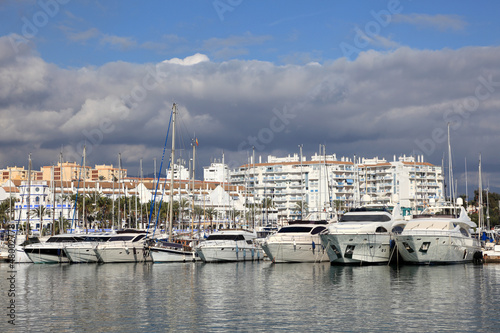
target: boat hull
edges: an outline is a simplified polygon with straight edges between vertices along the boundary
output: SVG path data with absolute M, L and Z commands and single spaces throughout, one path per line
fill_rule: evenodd
M 331 265 L 340 264 L 383 264 L 389 262 L 391 254 L 391 235 L 382 233 L 372 233 L 370 234 L 324 234 L 320 235 L 322 244 L 326 249 Z
M 80 245 L 78 246 L 66 246 L 64 249 L 66 255 L 71 263 L 98 263 L 99 259 L 95 251 L 96 245 Z
M 68 263 L 70 262 L 64 251 L 62 247 L 50 247 L 44 246 L 46 247 L 25 248 L 25 252 L 31 261 L 36 264 L 49 264 Z
M 474 254 L 480 250 L 476 240 L 471 238 L 463 238 L 459 236 L 447 235 L 399 235 L 396 239 L 399 252 L 402 258 L 406 263 L 417 264 L 451 264 L 472 262 L 474 259 Z
M 267 241 L 262 244 L 263 250 L 269 259 L 276 263 L 287 263 L 310 262 L 317 262 L 328 261 L 329 258 L 324 247 L 318 241 L 317 245 L 312 246 L 312 242 L 303 243 L 297 242 L 271 242 Z
M 179 262 L 192 262 L 201 260 L 195 251 L 188 251 L 177 249 L 171 249 L 159 247 L 152 247 L 149 249 L 151 258 L 154 263 Z
M 248 261 L 259 260 L 263 258 L 262 250 L 256 247 L 236 247 L 233 245 L 231 246 L 210 246 L 198 247 L 196 251 L 200 258 L 205 262 L 229 262 Z
M 141 246 L 140 247 L 130 246 L 121 247 L 105 246 L 99 246 L 95 248 L 95 252 L 100 262 L 105 263 L 118 263 L 147 262 L 151 262 L 151 257 L 148 251 Z

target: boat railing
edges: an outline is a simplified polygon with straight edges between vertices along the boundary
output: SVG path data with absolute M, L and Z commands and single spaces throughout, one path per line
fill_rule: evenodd
M 444 230 L 436 229 L 424 230 L 420 229 L 416 230 L 406 230 L 406 229 L 400 234 L 403 236 L 417 236 L 421 235 L 426 236 L 430 235 L 449 236 L 461 235 L 463 238 L 463 234 L 456 230 Z
M 318 243 L 320 238 L 316 235 L 293 236 L 287 235 L 281 235 L 275 234 L 275 238 L 273 239 L 279 242 L 294 242 L 292 241 L 299 242 L 304 242 L 311 243 L 314 239 L 318 239 Z

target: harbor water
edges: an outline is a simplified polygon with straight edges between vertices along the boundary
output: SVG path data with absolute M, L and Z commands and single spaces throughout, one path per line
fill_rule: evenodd
M 500 330 L 500 265 L 400 266 L 332 266 L 328 263 L 276 264 L 266 261 L 256 262 L 214 264 L 192 263 L 154 264 L 66 264 L 49 265 L 17 264 L 12 272 L 7 263 L 0 264 L 1 282 L 0 304 L 3 311 L 0 327 L 0 332 L 123 332 L 268 332 L 272 331 L 299 332 L 319 331 L 328 332 L 390 331 L 395 332 L 492 332 Z M 16 304 L 12 318 L 11 304 Z

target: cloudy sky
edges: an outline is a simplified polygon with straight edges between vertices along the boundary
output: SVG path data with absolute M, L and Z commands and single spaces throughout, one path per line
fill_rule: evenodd
M 17 1 L 5 0 L 0 2 L 0 166 L 27 166 L 28 153 L 32 153 L 34 168 L 55 163 L 62 148 L 65 159 L 80 162 L 83 144 L 87 145 L 87 164 L 117 164 L 119 152 L 130 175 L 136 175 L 141 158 L 145 173 L 152 173 L 154 157 L 160 163 L 173 102 L 178 105 L 178 150 L 189 161 L 191 138 L 198 137 L 197 166 L 200 178 L 202 167 L 223 156 L 232 167 L 246 163 L 253 150 L 265 160 L 269 154 L 284 156 L 299 152 L 298 144 L 309 158 L 324 144 L 328 154 L 385 158 L 392 161 L 394 155 L 423 155 L 426 161 L 439 165 L 447 154 L 447 124 L 450 122 L 454 172 L 461 193 L 465 191 L 465 166 L 467 161 L 469 191 L 476 189 L 479 153 L 483 161 L 483 178 L 492 191 L 500 192 L 500 22 L 500 3 L 495 1 L 470 2 L 446 1 L 356 1 L 267 1 L 233 0 L 179 1 L 127 1 L 63 0 Z

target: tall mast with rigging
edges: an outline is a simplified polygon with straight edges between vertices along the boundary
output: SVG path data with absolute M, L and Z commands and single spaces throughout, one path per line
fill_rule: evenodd
M 169 228 L 168 241 L 172 241 L 173 232 L 172 227 L 173 229 L 173 198 L 174 176 L 174 170 L 173 166 L 175 159 L 175 127 L 176 109 L 176 105 L 174 102 L 172 110 L 172 137 L 171 160 L 171 173 L 170 186 L 169 221 Z

